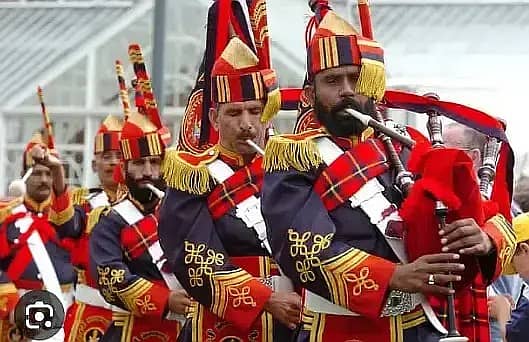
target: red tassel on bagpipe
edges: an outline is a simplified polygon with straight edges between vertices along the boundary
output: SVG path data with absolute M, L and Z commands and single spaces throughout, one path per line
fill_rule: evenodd
M 434 111 L 440 113 L 444 116 L 461 124 L 471 128 L 487 136 L 498 139 L 502 144 L 496 169 L 496 175 L 492 192 L 491 201 L 496 203 L 501 214 L 509 221 L 511 221 L 511 214 L 510 209 L 513 190 L 514 154 L 507 137 L 505 133 L 505 125 L 499 120 L 481 111 L 461 104 L 444 101 L 436 100 L 401 91 L 387 90 L 383 100 L 384 105 L 388 108 L 397 108 L 406 110 L 417 113 L 426 113 L 430 111 Z

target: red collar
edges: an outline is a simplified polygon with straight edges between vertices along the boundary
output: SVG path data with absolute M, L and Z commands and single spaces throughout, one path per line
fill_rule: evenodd
M 219 158 L 224 162 L 230 166 L 236 169 L 238 169 L 247 165 L 244 161 L 244 160 L 243 156 L 238 153 L 231 151 L 219 144 L 215 145 L 219 153 Z M 252 163 L 258 156 L 256 153 L 254 157 L 252 160 Z
M 344 150 L 348 150 L 352 148 L 360 143 L 365 141 L 370 138 L 373 137 L 374 130 L 372 128 L 368 127 L 363 131 L 361 135 L 357 136 L 352 136 L 348 138 L 339 137 L 331 136 L 332 140 L 339 146 Z
M 27 210 L 37 213 L 42 213 L 46 212 L 50 209 L 51 203 L 51 196 L 43 202 L 39 203 L 38 203 L 26 194 L 24 197 L 24 206 L 25 204 Z

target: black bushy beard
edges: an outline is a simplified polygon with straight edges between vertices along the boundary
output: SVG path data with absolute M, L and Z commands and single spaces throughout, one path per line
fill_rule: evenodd
M 165 182 L 161 179 L 154 179 L 150 177 L 144 177 L 140 179 L 134 179 L 127 173 L 125 179 L 125 183 L 128 189 L 131 196 L 143 206 L 146 212 L 152 212 L 157 204 L 159 199 L 152 191 L 140 183 L 144 182 L 148 182 L 150 183 L 162 191 L 165 191 Z
M 373 117 L 375 112 L 375 106 L 373 101 L 369 100 L 363 105 L 361 104 L 353 98 L 347 98 L 331 108 L 330 110 L 327 110 L 323 104 L 316 98 L 315 100 L 314 109 L 318 120 L 327 130 L 332 136 L 345 137 L 358 136 L 365 130 L 366 126 L 356 119 L 350 116 L 340 114 L 339 112 L 347 108 L 353 109 L 361 113 L 369 115 Z

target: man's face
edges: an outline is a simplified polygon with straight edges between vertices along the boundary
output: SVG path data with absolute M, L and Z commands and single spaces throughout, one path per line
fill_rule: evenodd
M 33 166 L 33 170 L 26 182 L 26 191 L 28 196 L 32 199 L 38 203 L 43 202 L 48 199 L 51 194 L 52 188 L 53 183 L 50 169 L 47 167 L 40 164 L 36 164 Z
M 473 166 L 476 171 L 481 167 L 481 158 L 479 149 L 468 146 L 467 140 L 465 136 L 465 131 L 463 127 L 457 126 L 447 126 L 443 131 L 443 137 L 444 143 L 446 147 L 456 148 L 464 150 L 471 159 L 473 163 Z
M 165 187 L 163 180 L 161 178 L 160 171 L 162 160 L 161 156 L 150 156 L 138 159 L 127 161 L 126 168 L 126 176 L 125 178 L 126 184 L 132 196 L 141 203 L 148 203 L 158 198 L 152 193 L 153 192 L 144 186 L 147 184 L 151 184 L 163 191 Z
M 106 188 L 116 188 L 116 183 L 113 177 L 114 167 L 119 163 L 121 156 L 120 151 L 104 151 L 104 152 L 96 154 L 94 159 L 92 162 L 92 168 L 94 172 L 97 172 L 101 185 Z
M 513 257 L 513 262 L 516 269 L 521 278 L 525 280 L 529 280 L 529 246 L 528 242 L 523 242 L 518 244 L 516 251 Z
M 347 115 L 340 113 L 341 109 L 351 108 L 368 115 L 373 115 L 375 110 L 374 102 L 365 96 L 356 93 L 355 90 L 360 73 L 360 67 L 356 66 L 343 66 L 341 67 L 333 68 L 322 71 L 315 75 L 313 85 L 306 88 L 309 100 L 313 106 L 317 117 L 321 124 L 334 136 L 347 137 L 360 134 L 365 128 L 359 121 Z
M 221 145 L 229 150 L 243 155 L 254 154 L 255 150 L 245 142 L 248 138 L 263 147 L 264 142 L 266 124 L 261 122 L 260 118 L 264 107 L 262 102 L 257 100 L 251 101 L 237 102 L 221 104 L 215 109 L 210 109 L 210 120 L 213 126 L 219 133 L 219 140 Z

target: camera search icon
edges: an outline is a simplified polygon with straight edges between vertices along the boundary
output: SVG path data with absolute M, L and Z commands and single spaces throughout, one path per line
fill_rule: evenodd
M 49 291 L 41 290 L 29 291 L 20 298 L 15 308 L 15 321 L 17 328 L 21 330 L 24 337 L 35 340 L 44 340 L 53 337 L 62 328 L 65 314 L 64 309 L 59 298 Z

